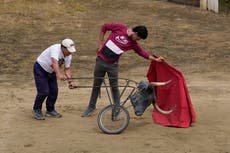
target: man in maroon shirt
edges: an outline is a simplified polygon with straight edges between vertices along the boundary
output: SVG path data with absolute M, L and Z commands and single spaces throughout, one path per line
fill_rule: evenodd
M 137 42 L 142 39 L 146 39 L 148 35 L 147 27 L 143 26 L 137 26 L 131 29 L 124 25 L 116 23 L 105 23 L 101 28 L 101 32 L 99 38 L 99 44 L 94 72 L 94 80 L 93 87 L 90 100 L 88 105 L 86 109 L 81 116 L 84 117 L 89 116 L 95 110 L 96 106 L 97 99 L 99 94 L 101 85 L 104 77 L 107 72 L 107 76 L 108 75 L 112 93 L 112 96 L 114 104 L 118 105 L 120 104 L 118 84 L 118 62 L 121 55 L 125 52 L 130 50 L 134 50 L 138 55 L 143 57 L 143 58 L 160 62 L 165 59 L 162 57 L 155 58 L 140 47 Z M 112 31 L 106 40 L 104 42 L 104 37 L 107 31 Z

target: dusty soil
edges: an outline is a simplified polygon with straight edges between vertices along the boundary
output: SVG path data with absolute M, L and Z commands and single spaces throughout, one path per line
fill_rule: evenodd
M 230 153 L 230 108 L 230 83 L 230 40 L 230 16 L 225 14 L 219 14 L 203 11 L 198 8 L 170 3 L 166 1 L 138 0 L 127 1 L 119 0 L 115 1 L 109 0 L 104 1 L 100 0 L 86 1 L 78 1 L 81 11 L 73 12 L 70 8 L 68 13 L 55 12 L 51 16 L 52 20 L 44 20 L 43 12 L 39 11 L 45 4 L 50 5 L 47 1 L 29 3 L 35 12 L 27 15 L 24 8 L 22 13 L 8 9 L 1 9 L 0 19 L 1 23 L 0 28 L 0 62 L 0 94 L 1 98 L 0 105 L 0 153 L 7 153 L 116 153 L 225 153 Z M 136 117 L 131 107 L 129 110 L 131 117 L 129 126 L 124 132 L 118 135 L 111 135 L 103 134 L 97 126 L 97 113 L 109 103 L 103 91 L 102 98 L 98 100 L 97 110 L 91 117 L 85 118 L 79 117 L 88 103 L 91 89 L 80 89 L 68 90 L 66 82 L 59 81 L 59 96 L 57 102 L 57 110 L 63 114 L 63 118 L 57 119 L 46 118 L 43 122 L 34 119 L 31 111 L 36 93 L 33 78 L 32 69 L 33 63 L 42 50 L 52 44 L 60 41 L 67 36 L 75 40 L 78 45 L 79 52 L 74 55 L 72 67 L 74 77 L 92 76 L 99 29 L 104 22 L 121 22 L 130 26 L 145 24 L 149 30 L 149 35 L 148 39 L 139 43 L 149 52 L 166 57 L 168 62 L 181 71 L 184 75 L 197 116 L 197 122 L 189 128 L 181 128 L 163 127 L 152 122 L 151 114 L 153 108 L 149 107 L 142 117 Z M 123 56 L 120 62 L 120 77 L 126 77 L 137 81 L 146 80 L 146 75 L 150 62 L 145 60 L 131 52 Z M 9 5 L 16 1 L 0 1 L 1 7 Z M 63 6 L 61 1 L 51 1 L 55 3 L 50 6 L 56 7 Z M 90 80 L 83 83 L 91 84 Z M 56 10 L 52 8 L 46 11 Z M 48 19 L 49 15 L 44 15 Z

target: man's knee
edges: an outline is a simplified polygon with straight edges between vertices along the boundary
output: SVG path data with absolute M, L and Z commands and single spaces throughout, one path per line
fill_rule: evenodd
M 38 95 L 41 96 L 45 97 L 49 96 L 49 90 L 44 90 L 42 91 L 38 91 Z

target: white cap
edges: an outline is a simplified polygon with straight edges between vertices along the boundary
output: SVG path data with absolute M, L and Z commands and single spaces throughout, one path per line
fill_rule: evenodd
M 72 40 L 68 38 L 67 38 L 62 41 L 62 45 L 67 48 L 68 51 L 72 53 L 75 52 L 76 52 L 75 46 L 73 40 Z

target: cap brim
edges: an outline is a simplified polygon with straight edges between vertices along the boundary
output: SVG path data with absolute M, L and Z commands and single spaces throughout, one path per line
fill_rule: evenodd
M 76 50 L 74 46 L 71 47 L 66 49 L 68 50 L 68 51 L 72 53 L 75 52 L 76 52 Z

